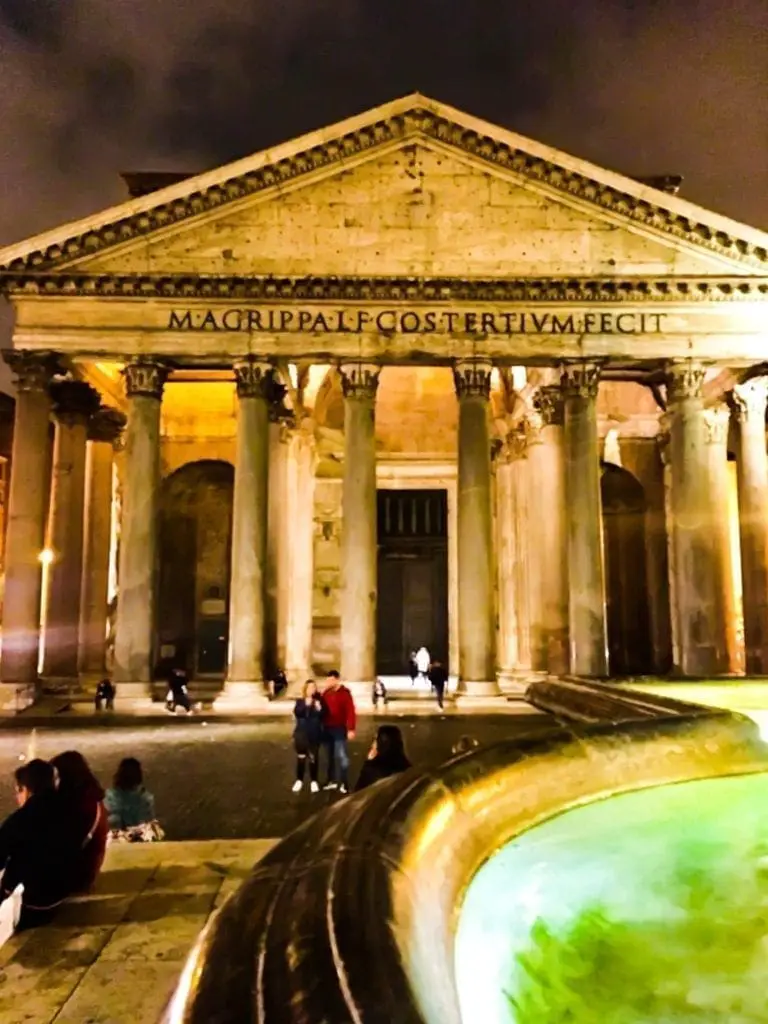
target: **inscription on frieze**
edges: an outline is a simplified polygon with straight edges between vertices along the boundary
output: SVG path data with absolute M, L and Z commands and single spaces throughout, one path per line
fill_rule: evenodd
M 355 334 L 376 332 L 383 335 L 436 334 L 449 336 L 530 335 L 600 335 L 662 334 L 667 314 L 638 312 L 551 312 L 522 310 L 506 311 L 469 310 L 465 309 L 347 307 L 335 309 L 299 307 L 261 306 L 244 308 L 239 307 L 175 309 L 169 312 L 167 329 L 179 331 L 266 333 Z

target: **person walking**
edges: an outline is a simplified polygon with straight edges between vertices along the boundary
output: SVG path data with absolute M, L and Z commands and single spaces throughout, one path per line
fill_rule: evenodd
M 187 684 L 188 680 L 187 671 L 183 668 L 175 667 L 170 670 L 168 678 L 168 685 L 169 689 L 166 699 L 166 708 L 171 713 L 175 713 L 178 707 L 183 708 L 189 714 L 191 710 L 191 702 L 189 696 Z
M 303 788 L 305 773 L 308 767 L 310 782 L 310 791 L 314 793 L 318 792 L 319 749 L 323 734 L 323 719 L 325 712 L 325 707 L 314 679 L 309 679 L 304 684 L 302 696 L 296 700 L 294 708 L 295 726 L 293 737 L 293 742 L 296 755 L 296 778 L 292 788 L 293 792 L 297 793 Z
M 327 675 L 323 698 L 325 710 L 324 725 L 324 740 L 328 755 L 328 780 L 323 789 L 330 790 L 338 789 L 345 795 L 349 789 L 348 776 L 349 766 L 348 741 L 355 738 L 356 712 L 353 698 L 349 689 L 341 683 L 339 672 L 331 669 Z
M 378 730 L 376 738 L 369 752 L 368 758 L 362 768 L 354 791 L 361 790 L 383 779 L 408 770 L 411 764 L 405 752 L 403 737 L 399 727 L 392 725 L 381 725 Z
M 422 645 L 415 654 L 415 661 L 417 672 L 417 676 L 418 680 L 427 681 L 430 664 L 430 655 L 428 649 Z
M 444 695 L 448 680 L 448 674 L 447 670 L 440 660 L 436 659 L 432 664 L 429 671 L 429 678 L 437 699 L 437 703 L 440 710 L 444 710 Z

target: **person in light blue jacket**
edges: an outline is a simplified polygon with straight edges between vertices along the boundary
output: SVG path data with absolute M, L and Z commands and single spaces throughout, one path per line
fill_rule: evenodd
M 140 763 L 136 758 L 130 757 L 122 760 L 115 775 L 113 785 L 107 792 L 104 801 L 108 816 L 109 827 L 114 837 L 118 834 L 129 834 L 136 830 L 134 835 L 128 837 L 134 841 L 142 841 L 141 829 L 156 825 L 154 799 L 144 786 L 142 768 Z

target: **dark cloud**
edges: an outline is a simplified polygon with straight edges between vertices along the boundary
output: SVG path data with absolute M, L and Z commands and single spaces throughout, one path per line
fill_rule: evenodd
M 120 170 L 203 169 L 331 122 L 415 89 L 595 162 L 634 174 L 683 173 L 687 198 L 742 220 L 768 228 L 768 4 L 761 0 L 581 0 L 449 0 L 189 0 L 0 0 L 0 244 L 121 199 Z

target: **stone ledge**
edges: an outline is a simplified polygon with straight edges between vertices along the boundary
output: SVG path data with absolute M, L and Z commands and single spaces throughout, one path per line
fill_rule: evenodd
M 159 1020 L 177 983 L 187 955 L 208 918 L 240 884 L 276 841 L 262 840 L 175 842 L 112 846 L 108 851 L 105 867 L 92 894 L 68 902 L 52 925 L 18 935 L 0 948 L 0 1020 L 6 1024 L 83 1024 L 152 1024 Z

